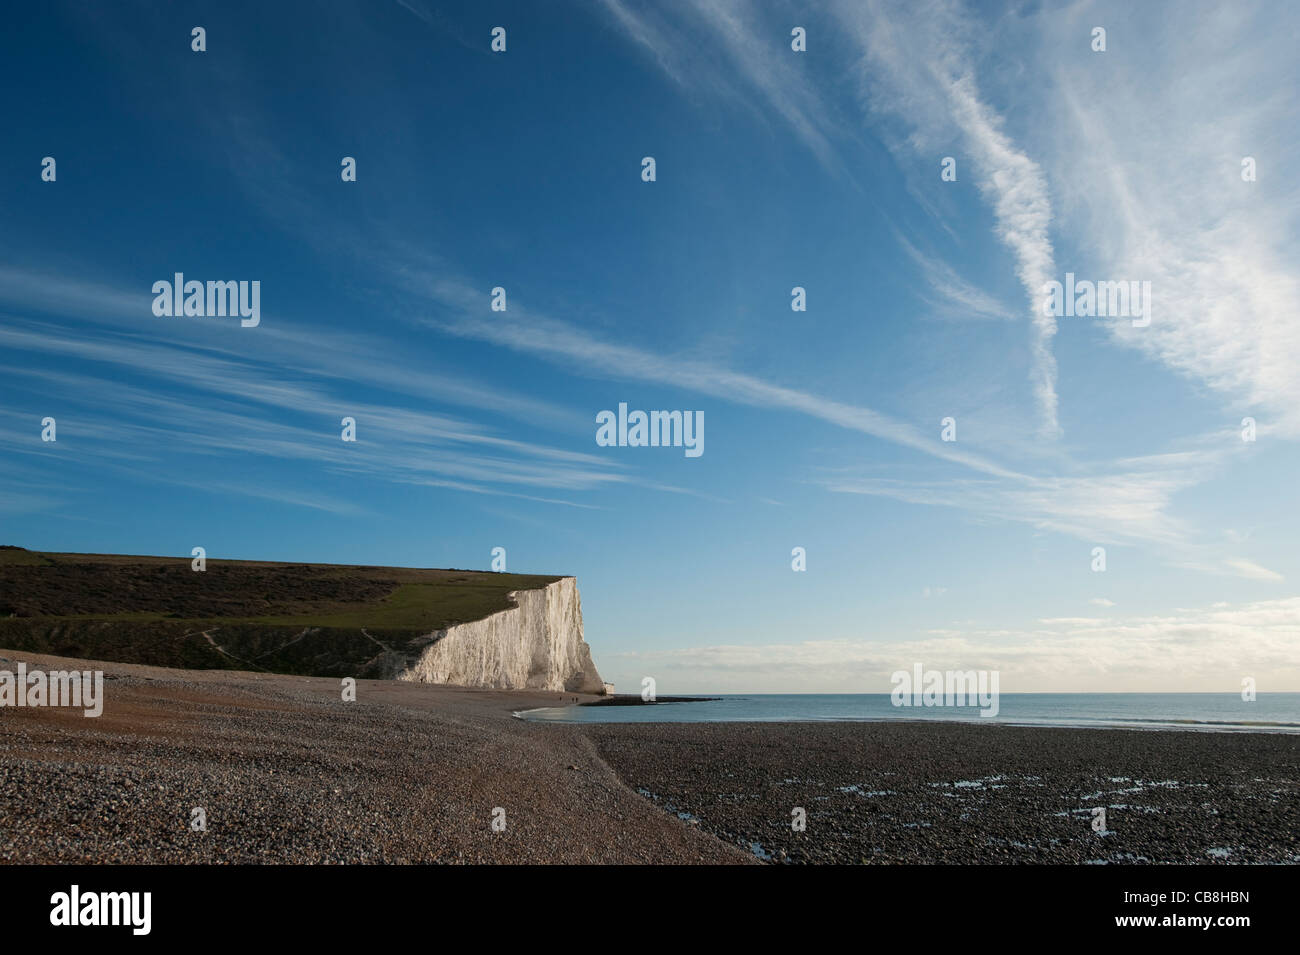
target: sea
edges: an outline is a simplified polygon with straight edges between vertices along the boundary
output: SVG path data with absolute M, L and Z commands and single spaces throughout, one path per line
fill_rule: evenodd
M 999 696 L 997 715 L 983 716 L 977 706 L 894 706 L 889 694 L 728 694 L 712 699 L 625 705 L 578 705 L 521 710 L 514 715 L 528 721 L 558 723 L 874 721 L 905 720 L 936 720 L 1038 726 L 1128 728 L 1232 732 L 1300 733 L 1300 693 L 1259 693 L 1254 701 L 1244 701 L 1239 693 L 1004 693 Z

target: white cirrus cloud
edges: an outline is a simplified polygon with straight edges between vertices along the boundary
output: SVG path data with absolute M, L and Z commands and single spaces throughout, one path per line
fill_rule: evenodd
M 1041 109 L 1054 117 L 1041 149 L 1052 181 L 1061 193 L 1061 232 L 1074 240 L 1073 260 L 1108 278 L 1150 281 L 1154 314 L 1145 329 L 1119 319 L 1104 326 L 1114 342 L 1137 350 L 1215 392 L 1245 414 L 1260 414 L 1260 426 L 1274 422 L 1279 433 L 1300 437 L 1300 272 L 1300 182 L 1288 169 L 1300 146 L 1294 91 L 1300 86 L 1300 63 L 1293 53 L 1295 28 L 1282 26 L 1279 6 L 1190 3 L 1180 6 L 1176 29 L 1164 10 L 1148 5 L 1079 4 L 1052 17 L 1042 16 L 1035 68 L 1053 97 Z M 1103 15 L 1110 31 L 1113 51 L 1099 56 L 1063 38 L 1076 37 Z M 1248 155 L 1256 160 L 1258 181 L 1243 182 L 1240 162 Z

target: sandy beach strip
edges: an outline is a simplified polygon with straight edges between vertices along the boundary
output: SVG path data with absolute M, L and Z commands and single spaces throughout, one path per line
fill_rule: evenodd
M 0 708 L 0 863 L 405 863 L 1102 862 L 1300 862 L 1300 737 L 1275 734 L 1053 729 L 938 723 L 543 724 L 514 719 L 511 712 L 573 700 L 570 694 L 491 691 L 395 682 L 359 681 L 356 703 L 342 702 L 339 680 L 221 671 L 186 671 L 46 657 L 0 649 L 0 668 L 103 669 L 107 699 L 102 717 L 57 708 Z M 1091 828 L 1096 807 L 1108 809 L 1105 835 Z M 192 830 L 195 807 L 204 809 L 207 831 Z M 806 831 L 791 828 L 796 808 L 804 810 Z
M 620 782 L 585 736 L 514 719 L 511 711 L 561 702 L 562 694 L 488 691 L 398 682 L 358 681 L 356 703 L 342 703 L 339 680 L 220 671 L 184 671 L 33 655 L 0 649 L 0 668 L 14 669 L 20 658 L 31 668 L 104 670 L 107 701 L 102 717 L 86 719 L 79 710 L 0 708 L 0 863 L 744 863 L 753 857 L 667 815 Z M 193 808 L 205 811 L 207 832 L 192 831 Z M 504 810 L 504 831 L 493 831 L 494 810 Z

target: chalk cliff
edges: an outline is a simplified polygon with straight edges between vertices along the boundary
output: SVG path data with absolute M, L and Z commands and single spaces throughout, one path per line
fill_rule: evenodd
M 580 600 L 575 578 L 565 577 L 540 589 L 515 591 L 508 594 L 515 606 L 480 620 L 454 625 L 430 635 L 433 642 L 394 676 L 401 680 L 494 688 L 603 693 L 605 688 L 584 640 Z

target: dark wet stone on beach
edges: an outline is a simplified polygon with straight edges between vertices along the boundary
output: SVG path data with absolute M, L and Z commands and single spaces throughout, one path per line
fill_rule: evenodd
M 1300 863 L 1300 735 L 1012 727 L 943 723 L 694 723 L 688 724 L 601 724 L 584 726 L 602 756 L 630 786 L 654 794 L 656 804 L 693 815 L 703 830 L 749 851 L 756 844 L 777 861 L 812 863 Z M 799 833 L 790 827 L 793 807 L 807 810 L 807 830 Z M 1106 807 L 1106 835 L 1094 833 L 1092 808 Z

